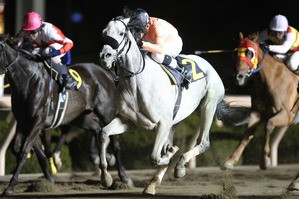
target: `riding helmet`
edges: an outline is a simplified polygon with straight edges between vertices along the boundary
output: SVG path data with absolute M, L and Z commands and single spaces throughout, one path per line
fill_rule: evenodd
M 270 25 L 270 30 L 281 32 L 283 32 L 287 30 L 288 26 L 288 21 L 286 17 L 282 15 L 277 15 L 271 20 Z
M 135 14 L 143 26 L 144 27 L 146 27 L 150 22 L 150 18 L 147 12 L 144 10 L 140 8 L 138 8 L 135 10 Z
M 41 17 L 38 13 L 34 12 L 28 12 L 25 16 L 23 20 L 23 25 L 22 29 L 26 31 L 36 30 L 37 29 L 41 27 L 43 22 Z

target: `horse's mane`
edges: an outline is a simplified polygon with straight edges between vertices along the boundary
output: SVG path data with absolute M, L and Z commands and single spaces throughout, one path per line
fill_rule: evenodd
M 33 46 L 30 42 L 23 42 L 23 44 L 19 47 L 17 47 L 18 42 L 19 42 L 17 38 L 13 37 L 12 37 L 8 34 L 0 34 L 0 42 L 5 42 L 11 48 L 15 51 L 21 52 L 20 55 L 30 61 L 41 62 L 41 61 L 40 57 L 33 54 L 32 51 L 34 47 Z

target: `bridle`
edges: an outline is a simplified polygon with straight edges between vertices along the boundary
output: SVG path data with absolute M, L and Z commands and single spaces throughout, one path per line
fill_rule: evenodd
M 237 53 L 237 57 L 248 64 L 250 68 L 245 75 L 248 77 L 258 72 L 264 65 L 264 59 L 265 55 L 261 58 L 260 59 L 259 49 L 259 45 L 248 38 L 244 38 L 240 43 L 239 47 L 236 49 Z M 252 53 L 252 57 L 248 58 L 246 54 L 247 54 L 247 51 L 251 51 Z M 269 52 L 263 52 L 266 54 Z M 262 63 L 259 65 L 257 64 Z
M 141 52 L 140 53 L 143 59 L 143 64 L 141 68 L 136 72 L 134 72 L 127 68 L 125 64 L 120 64 L 121 62 L 121 56 L 127 54 L 131 48 L 132 41 L 130 40 L 128 35 L 129 31 L 128 27 L 127 26 L 122 20 L 118 19 L 112 19 L 112 21 L 118 21 L 122 23 L 125 27 L 125 33 L 123 36 L 123 38 L 119 44 L 118 41 L 112 37 L 107 35 L 102 37 L 103 46 L 104 45 L 109 45 L 112 49 L 116 51 L 116 56 L 114 61 L 112 62 L 116 65 L 113 65 L 117 67 L 121 67 L 129 74 L 127 75 L 121 76 L 121 77 L 111 72 L 111 70 L 108 71 L 114 76 L 114 81 L 119 81 L 120 79 L 129 78 L 139 74 L 144 70 L 145 66 L 145 59 Z
M 0 75 L 2 75 L 8 72 L 9 70 L 10 72 L 11 67 L 18 61 L 20 57 L 19 55 L 19 51 L 17 51 L 17 55 L 15 59 L 10 63 L 8 63 L 7 55 L 6 54 L 4 50 L 2 50 L 2 53 L 5 58 L 5 59 L 7 63 L 7 65 L 0 71 Z M 3 42 L 0 42 L 0 46 L 3 48 L 7 47 L 6 46 Z

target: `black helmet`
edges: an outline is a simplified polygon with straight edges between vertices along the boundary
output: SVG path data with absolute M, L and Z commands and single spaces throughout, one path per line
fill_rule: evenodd
M 150 23 L 150 18 L 147 12 L 144 10 L 140 8 L 138 8 L 135 10 L 135 14 L 138 19 L 142 25 L 144 27 L 148 26 L 146 25 Z

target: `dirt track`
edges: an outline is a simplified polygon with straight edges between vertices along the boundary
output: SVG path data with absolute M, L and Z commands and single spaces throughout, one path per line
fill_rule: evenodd
M 223 171 L 216 167 L 205 167 L 187 171 L 187 175 L 181 179 L 177 179 L 173 178 L 173 170 L 170 170 L 165 177 L 162 185 L 157 188 L 155 197 L 142 195 L 142 191 L 146 184 L 152 177 L 154 170 L 136 170 L 127 172 L 129 177 L 133 180 L 135 187 L 130 189 L 115 181 L 115 189 L 104 189 L 99 183 L 100 178 L 92 175 L 92 173 L 83 173 L 69 174 L 63 173 L 59 174 L 55 177 L 56 181 L 54 185 L 44 181 L 41 174 L 28 175 L 24 174 L 21 175 L 19 184 L 15 187 L 15 195 L 10 196 L 14 198 L 112 198 L 162 198 L 176 198 L 219 199 L 246 199 L 291 199 L 299 198 L 299 192 L 287 192 L 286 188 L 299 171 L 299 164 L 295 165 L 281 165 L 275 168 L 265 171 L 260 170 L 258 166 L 243 166 L 237 167 L 232 171 Z M 10 179 L 11 175 L 0 177 L 0 190 L 2 193 Z M 117 179 L 115 171 L 110 173 Z

